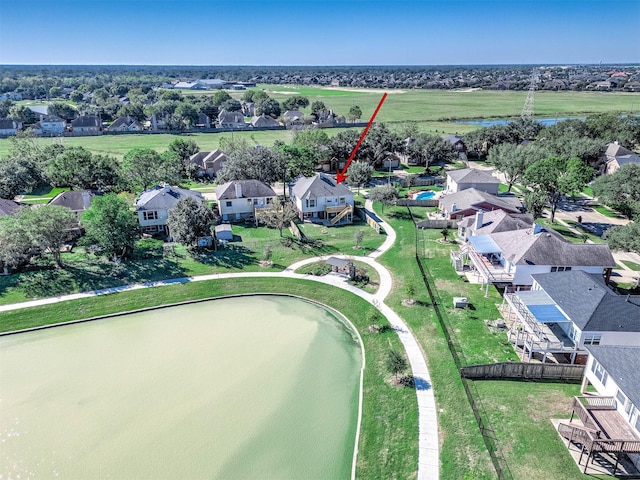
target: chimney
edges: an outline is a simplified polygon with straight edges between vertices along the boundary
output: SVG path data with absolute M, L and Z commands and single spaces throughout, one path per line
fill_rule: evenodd
M 242 198 L 242 188 L 240 183 L 238 182 L 237 182 L 233 185 L 235 186 L 236 198 Z
M 89 208 L 90 206 L 91 200 L 91 196 L 90 192 L 85 190 L 86 191 L 82 191 L 82 199 L 83 205 L 85 210 Z
M 451 212 L 453 212 L 457 211 L 457 207 L 456 203 L 453 203 L 451 206 Z
M 478 211 L 476 214 L 475 224 L 474 229 L 477 230 L 481 228 L 483 224 L 483 213 L 482 211 Z
M 171 190 L 171 188 L 169 184 L 165 184 L 163 188 L 164 190 L 164 192 L 169 193 Z
M 542 226 L 540 224 L 536 223 L 534 223 L 533 228 L 533 233 L 536 234 L 541 232 L 542 228 Z

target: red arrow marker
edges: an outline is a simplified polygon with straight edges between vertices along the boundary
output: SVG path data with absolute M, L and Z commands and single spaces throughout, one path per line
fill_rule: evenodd
M 377 107 L 367 125 L 360 137 L 345 166 L 342 171 L 337 172 L 337 183 L 340 183 L 346 179 L 346 173 L 357 151 L 366 135 L 374 120 L 376 116 L 387 96 L 387 93 L 384 93 Z

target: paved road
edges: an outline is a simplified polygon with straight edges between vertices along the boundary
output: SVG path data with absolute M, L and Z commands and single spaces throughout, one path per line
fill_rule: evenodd
M 393 280 L 390 272 L 375 260 L 394 245 L 396 234 L 390 225 L 381 220 L 382 225 L 386 233 L 386 238 L 382 245 L 365 257 L 353 257 L 342 255 L 333 255 L 339 258 L 352 258 L 366 263 L 376 269 L 380 277 L 380 286 L 375 294 L 369 294 L 350 284 L 342 277 L 334 275 L 314 276 L 296 274 L 295 270 L 304 265 L 326 260 L 328 256 L 310 258 L 294 263 L 281 272 L 257 272 L 214 274 L 151 282 L 119 287 L 0 306 L 0 312 L 19 309 L 100 295 L 167 285 L 221 279 L 245 277 L 284 277 L 313 280 L 347 290 L 366 300 L 380 310 L 398 335 L 406 351 L 415 381 L 419 417 L 418 446 L 418 480 L 435 479 L 439 478 L 439 448 L 436 406 L 430 375 L 422 349 L 402 318 L 383 302 L 393 287 Z M 373 212 L 371 200 L 367 200 L 365 208 Z

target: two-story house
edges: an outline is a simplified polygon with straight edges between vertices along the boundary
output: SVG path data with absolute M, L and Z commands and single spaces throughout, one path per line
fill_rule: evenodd
M 118 117 L 108 128 L 109 131 L 124 132 L 138 132 L 144 129 L 143 125 L 137 120 L 131 116 L 127 115 Z
M 232 111 L 228 111 L 223 109 L 219 112 L 218 117 L 218 125 L 220 128 L 233 129 L 243 129 L 248 127 L 244 119 L 244 116 L 242 112 Z
M 88 115 L 84 116 L 80 116 L 71 121 L 72 132 L 89 135 L 98 135 L 102 133 L 102 123 L 99 117 L 94 115 Z
M 508 285 L 512 288 L 530 288 L 533 283 L 532 275 L 540 273 L 559 272 L 570 270 L 583 270 L 588 273 L 603 275 L 608 283 L 612 270 L 617 265 L 607 244 L 579 244 L 568 241 L 552 229 L 546 230 L 536 223 L 532 228 L 521 229 L 471 236 L 458 252 L 452 250 L 451 258 L 457 270 L 464 270 L 464 266 L 470 264 L 477 278 L 488 289 L 488 284 L 501 284 Z
M 338 183 L 327 175 L 321 173 L 311 177 L 302 177 L 298 179 L 291 189 L 291 200 L 296 206 L 299 218 L 303 220 L 316 221 L 332 225 L 353 223 L 354 199 L 354 193 L 342 183 Z
M 572 364 L 577 360 L 583 364 L 587 353 L 584 346 L 595 345 L 640 345 L 640 296 L 619 295 L 606 285 L 601 274 L 588 273 L 583 270 L 572 269 L 557 272 L 532 275 L 533 283 L 530 290 L 522 290 L 504 294 L 504 299 L 507 309 L 507 315 L 512 324 L 509 334 L 510 341 L 522 348 L 523 360 L 530 360 L 536 355 L 541 356 L 544 363 L 548 355 L 564 355 Z
M 197 176 L 204 176 L 215 177 L 217 174 L 223 167 L 228 159 L 228 155 L 224 152 L 218 149 L 210 152 L 199 152 L 190 156 L 189 160 L 197 169 Z
M 40 121 L 34 124 L 31 128 L 34 133 L 41 135 L 61 135 L 65 131 L 66 127 L 66 121 L 63 119 L 54 115 L 48 115 L 40 120 Z
M 164 186 L 155 186 L 142 192 L 136 200 L 135 208 L 139 223 L 143 232 L 150 235 L 154 235 L 169 236 L 169 231 L 167 221 L 169 213 L 181 198 L 191 197 L 199 204 L 203 202 L 203 197 L 201 193 L 173 186 L 166 185 Z
M 219 211 L 223 221 L 237 221 L 254 219 L 256 209 L 264 208 L 273 203 L 277 197 L 276 193 L 269 185 L 257 180 L 236 180 L 218 186 L 215 191 Z
M 446 193 L 455 193 L 466 189 L 473 188 L 479 191 L 486 192 L 497 196 L 500 182 L 498 178 L 492 175 L 492 171 L 481 170 L 470 168 L 453 170 L 447 172 Z
M 582 395 L 574 397 L 571 418 L 558 424 L 558 433 L 568 441 L 568 448 L 581 452 L 578 463 L 585 473 L 608 473 L 617 478 L 626 474 L 636 475 L 640 467 L 640 374 L 640 346 L 598 345 L 589 345 L 585 347 L 589 354 L 586 364 L 581 390 Z M 600 472 L 589 471 L 589 462 L 595 463 L 596 456 L 601 461 L 597 462 Z M 587 392 L 587 386 L 592 386 L 597 393 Z M 606 466 L 606 471 L 602 472 L 602 465 Z M 625 462 L 627 457 L 633 465 Z
M 5 136 L 16 135 L 18 131 L 23 128 L 23 124 L 21 121 L 9 118 L 0 119 L 0 136 Z

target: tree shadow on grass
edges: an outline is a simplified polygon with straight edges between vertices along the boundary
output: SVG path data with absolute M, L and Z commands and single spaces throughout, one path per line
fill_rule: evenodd
M 203 264 L 212 266 L 237 269 L 242 269 L 245 267 L 256 263 L 256 259 L 252 256 L 253 252 L 245 247 L 231 244 L 216 251 L 198 250 L 190 252 L 191 257 L 196 261 Z

